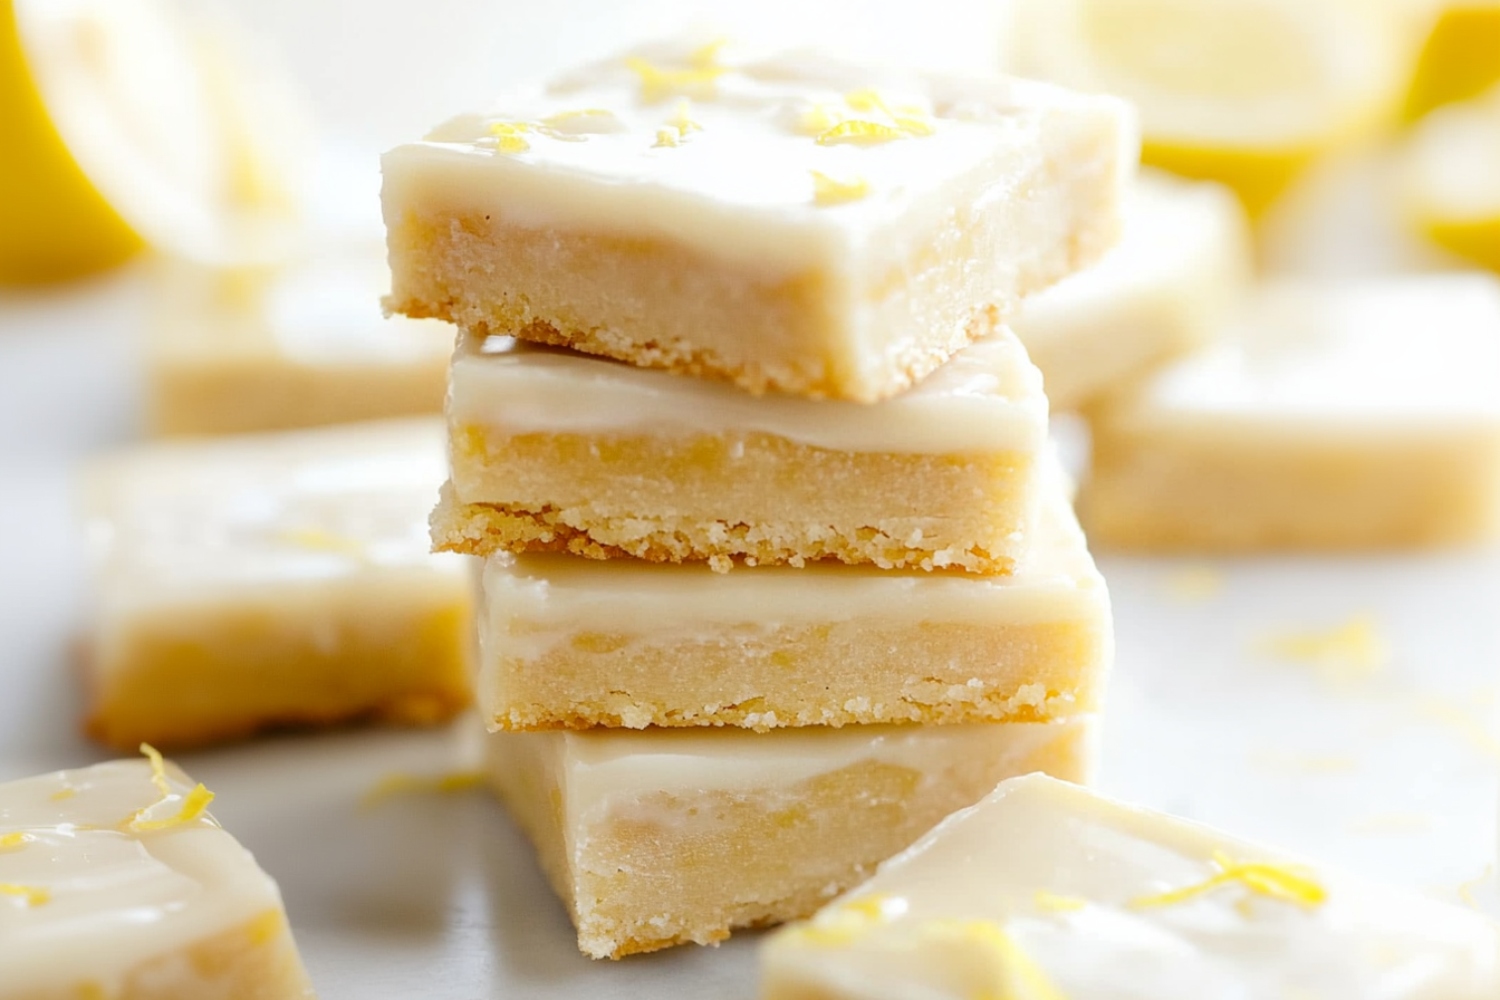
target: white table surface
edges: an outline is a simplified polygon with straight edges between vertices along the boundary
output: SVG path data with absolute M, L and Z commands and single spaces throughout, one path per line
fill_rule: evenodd
M 1500 662 L 1500 557 L 1481 552 L 1402 557 L 1197 562 L 1102 557 L 1115 600 L 1119 655 L 1109 708 L 1102 783 L 1104 790 L 1456 901 L 1461 884 L 1480 877 L 1495 858 L 1497 803 L 1495 709 Z M 213 810 L 279 880 L 315 985 L 325 998 L 638 997 L 684 994 L 730 998 L 754 996 L 754 934 L 715 949 L 688 948 L 618 963 L 594 963 L 578 954 L 563 910 L 546 888 L 527 846 L 497 804 L 482 793 L 398 795 L 370 808 L 359 800 L 391 771 L 435 773 L 455 767 L 473 720 L 452 732 L 355 732 L 281 738 L 178 758 L 219 794 Z M 140 385 L 133 343 L 142 293 L 129 273 L 66 291 L 0 298 L 0 780 L 97 760 L 106 755 L 80 738 L 69 647 L 84 619 L 85 594 L 70 506 L 70 479 L 80 458 L 137 435 Z M 1390 664 L 1369 676 L 1340 679 L 1306 665 L 1279 661 L 1262 650 L 1271 633 L 1334 626 L 1367 613 L 1391 648 Z M 1223 587 L 1207 597 L 1182 597 L 1179 578 L 1211 566 Z M 1492 875 L 1478 886 L 1481 903 L 1494 897 Z

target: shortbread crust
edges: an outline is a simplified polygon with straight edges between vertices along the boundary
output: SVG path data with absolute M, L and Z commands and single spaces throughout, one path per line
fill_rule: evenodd
M 506 340 L 464 341 L 455 357 L 449 406 L 452 481 L 433 520 L 436 547 L 479 555 L 499 551 L 566 551 L 599 559 L 622 554 L 653 560 L 799 564 L 824 558 L 891 568 L 960 568 L 978 572 L 1008 572 L 1023 549 L 1037 506 L 1048 411 L 1040 376 L 1013 335 L 1005 331 L 965 349 L 914 390 L 878 404 L 746 395 L 733 387 Z
M 1006 777 L 1042 770 L 1073 780 L 1086 780 L 1093 769 L 1094 720 L 1084 716 L 1065 722 L 942 726 L 808 727 L 758 734 L 737 730 L 605 730 L 491 734 L 490 778 L 536 846 L 543 866 L 573 918 L 583 953 L 614 958 L 690 942 L 709 944 L 725 939 L 734 928 L 766 925 L 807 915 L 832 896 L 865 878 L 880 861 L 903 848 L 953 810 L 971 804 Z
M 387 272 L 380 249 L 359 244 L 323 250 L 273 269 L 225 271 L 173 260 L 157 260 L 145 334 L 148 424 L 160 435 L 219 434 L 277 430 L 441 412 L 454 334 L 442 323 L 381 316 L 376 300 L 388 286 Z
M 463 559 L 428 552 L 424 520 L 444 465 L 441 422 L 433 418 L 140 447 L 101 460 L 88 471 L 84 513 L 97 576 L 97 605 L 87 655 L 88 730 L 104 743 L 130 749 L 144 739 L 162 746 L 185 746 L 235 738 L 274 726 L 334 723 L 366 718 L 426 724 L 449 717 L 468 703 L 472 593 Z
M 759 730 L 805 725 L 897 722 L 952 723 L 1043 720 L 1097 710 L 1113 651 L 1109 599 L 1060 483 L 1050 490 L 1026 559 L 1012 576 L 993 577 L 842 566 L 764 567 L 716 575 L 703 566 L 660 566 L 636 560 L 588 561 L 560 555 L 490 556 L 483 576 L 477 701 L 486 724 L 497 730 L 595 726 L 736 726 Z
M 0 975 L 2 1000 L 60 1000 L 64 998 L 109 998 L 113 1000 L 305 1000 L 314 996 L 293 943 L 277 887 L 248 853 L 201 808 L 205 793 L 169 764 L 157 775 L 146 760 L 113 762 L 0 784 Z
M 1252 551 L 1264 549 L 1360 549 L 1452 544 L 1493 537 L 1500 528 L 1500 286 L 1489 276 L 1447 275 L 1393 279 L 1332 289 L 1288 283 L 1270 286 L 1237 322 L 1224 343 L 1183 361 L 1092 409 L 1093 467 L 1080 499 L 1081 516 L 1095 543 L 1137 549 Z
M 1383 1000 L 1480 1000 L 1500 995 L 1500 926 L 1477 913 L 1303 862 L 1202 825 L 1115 802 L 1042 774 L 1008 779 L 977 805 L 953 815 L 812 921 L 777 932 L 762 948 L 762 996 L 767 1000 L 969 1000 L 974 997 L 1068 998 L 1076 1000 L 1200 1000 L 1204 998 L 1379 997 Z
M 1123 104 L 1022 81 L 951 77 L 857 66 L 809 53 L 757 59 L 736 49 L 664 43 L 583 68 L 549 85 L 502 100 L 490 113 L 464 115 L 385 155 L 383 200 L 394 280 L 387 308 L 412 316 L 443 318 L 475 334 L 512 335 L 683 373 L 731 380 L 747 389 L 869 401 L 891 396 L 919 380 L 965 344 L 990 333 L 1019 300 L 1095 260 L 1117 238 L 1120 193 L 1136 159 L 1133 120 Z

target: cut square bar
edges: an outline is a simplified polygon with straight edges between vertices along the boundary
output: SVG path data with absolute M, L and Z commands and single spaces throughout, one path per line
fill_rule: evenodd
M 716 575 L 703 566 L 660 566 L 633 560 L 588 561 L 565 556 L 491 556 L 484 571 L 478 702 L 487 725 L 499 729 L 605 726 L 737 726 L 760 730 L 804 725 L 895 722 L 950 723 L 1043 720 L 1097 709 L 1113 652 L 1109 600 L 1060 483 L 1050 488 L 1027 558 L 1012 576 L 994 577 L 821 565 L 804 569 L 764 567 Z
M 1043 774 L 1006 780 L 978 805 L 953 815 L 812 921 L 777 932 L 762 946 L 762 996 L 767 1000 L 884 1000 L 914 997 L 949 1000 L 983 997 L 1073 998 L 1079 1000 L 1198 1000 L 1209 998 L 1361 997 L 1394 1000 L 1485 1000 L 1500 995 L 1500 926 L 1478 913 L 1306 863 L 1196 823 L 1115 802 Z
M 463 115 L 384 155 L 383 202 L 394 281 L 387 308 L 410 316 L 443 318 L 474 334 L 510 335 L 682 373 L 731 380 L 745 389 L 870 402 L 891 396 L 920 380 L 963 346 L 994 331 L 1021 299 L 1092 262 L 1117 239 L 1120 194 L 1137 157 L 1133 120 L 1122 103 L 1013 79 L 950 77 L 851 65 L 812 54 L 742 59 L 735 50 L 666 43 L 581 69 L 550 84 L 503 100 L 487 113 Z
M 829 898 L 866 877 L 880 861 L 901 850 L 953 810 L 972 804 L 1004 778 L 1039 770 L 1080 781 L 1091 773 L 1094 735 L 1092 718 L 1055 723 L 1006 723 L 970 726 L 812 727 L 757 734 L 738 730 L 638 732 L 611 730 L 498 733 L 489 737 L 491 780 L 536 846 L 544 869 L 574 919 L 582 952 L 596 958 L 615 958 L 684 943 L 720 942 L 735 928 L 766 925 L 807 915 Z
M 184 1000 L 210 997 L 231 1000 L 311 1000 L 313 993 L 290 933 L 278 888 L 243 847 L 202 809 L 213 796 L 169 764 L 156 769 L 146 760 L 112 762 L 0 784 L 0 1000 L 62 1000 L 66 998 L 120 998 L 124 1000 Z
M 441 412 L 453 342 L 452 330 L 437 322 L 382 317 L 374 301 L 388 286 L 382 255 L 364 248 L 324 253 L 271 271 L 222 271 L 173 260 L 158 261 L 146 336 L 148 422 L 155 433 L 166 435 L 221 434 L 288 429 L 380 418 Z
M 1488 277 L 1450 275 L 1399 279 L 1333 289 L 1287 284 L 1270 287 L 1239 319 L 1225 342 L 1183 361 L 1092 409 L 1093 468 L 1080 499 L 1080 513 L 1095 543 L 1139 550 L 1255 551 L 1260 550 L 1340 550 L 1450 544 L 1492 538 L 1500 527 L 1500 285 Z
M 499 551 L 565 551 L 598 559 L 625 554 L 660 562 L 708 561 L 720 570 L 735 562 L 800 564 L 822 558 L 892 568 L 960 568 L 976 572 L 1009 572 L 1022 549 L 1038 503 L 1040 458 L 1046 443 L 1047 405 L 1039 374 L 1014 336 L 1004 331 L 966 349 L 912 391 L 878 404 L 747 395 L 729 386 L 507 340 L 465 341 L 454 358 L 449 409 L 452 482 L 433 517 L 433 541 L 439 549 L 477 554 Z
M 1253 273 L 1253 247 L 1245 212 L 1231 191 L 1216 184 L 1190 182 L 1147 171 L 1141 175 L 1127 200 L 1123 237 L 1097 264 L 1026 300 L 1011 325 L 1042 373 L 1051 409 L 1056 412 L 1086 404 L 1107 390 L 1120 388 L 1204 344 L 1220 331 L 1249 289 Z
M 277 726 L 337 723 L 367 718 L 426 724 L 449 717 L 469 703 L 472 585 L 462 559 L 429 552 L 424 520 L 444 467 L 441 422 L 434 418 L 136 448 L 99 461 L 87 474 L 86 513 L 97 578 L 97 608 L 87 653 L 88 729 L 98 740 L 123 749 L 145 740 L 163 746 L 201 745 Z

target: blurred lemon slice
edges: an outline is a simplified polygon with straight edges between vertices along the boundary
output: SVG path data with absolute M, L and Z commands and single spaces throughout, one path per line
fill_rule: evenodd
M 1360 0 L 1019 0 L 1014 9 L 1008 63 L 1015 72 L 1051 79 L 1078 89 L 1116 93 L 1138 104 L 1144 135 L 1142 161 L 1190 177 L 1216 180 L 1233 187 L 1251 212 L 1262 210 L 1316 156 L 1368 133 L 1395 114 L 1409 61 L 1395 17 L 1386 5 Z
M 269 257 L 290 232 L 308 133 L 297 104 L 284 84 L 256 67 L 232 32 L 167 0 L 0 0 L 0 217 L 0 284 L 57 280 L 109 266 L 148 243 L 206 262 L 233 264 Z
M 1500 272 L 1500 86 L 1478 99 L 1449 105 L 1432 112 L 1416 126 L 1404 151 L 1401 176 L 1405 210 L 1418 228 L 1441 247 Z
M 1406 98 L 1404 113 L 1407 120 L 1414 120 L 1442 105 L 1478 96 L 1500 80 L 1500 0 L 1448 0 L 1437 4 L 1437 9 L 1427 22 L 1428 28 Z

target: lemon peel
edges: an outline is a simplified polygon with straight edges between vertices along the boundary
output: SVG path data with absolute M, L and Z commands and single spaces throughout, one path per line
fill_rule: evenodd
M 14 832 L 0 836 L 0 852 L 18 850 L 35 839 L 31 834 L 23 832 Z
M 1307 908 L 1316 908 L 1327 900 L 1327 892 L 1308 870 L 1300 866 L 1279 865 L 1271 862 L 1235 862 L 1223 852 L 1215 850 L 1212 858 L 1220 871 L 1201 882 L 1158 894 L 1139 897 L 1129 903 L 1134 908 L 1142 909 L 1180 904 L 1227 885 L 1238 884 L 1257 894 Z
M 676 129 L 680 137 L 686 137 L 690 132 L 703 131 L 703 126 L 691 118 L 691 107 L 689 99 L 683 98 L 677 102 L 672 118 L 667 121 L 668 126 Z
M 798 944 L 814 947 L 840 947 L 851 943 L 878 926 L 905 912 L 907 905 L 905 898 L 883 893 L 877 893 L 825 910 L 808 923 L 799 926 L 788 932 L 788 938 Z
M 1080 910 L 1087 906 L 1087 901 L 1079 897 L 1057 894 L 1044 890 L 1037 890 L 1034 895 L 1034 902 L 1039 909 L 1051 912 L 1068 912 Z
M 71 787 L 65 787 L 53 793 L 49 797 L 49 801 L 64 801 L 73 797 L 77 794 L 76 789 Z
M 1280 634 L 1269 636 L 1263 645 L 1267 651 L 1280 658 L 1313 666 L 1332 680 L 1351 680 L 1368 677 L 1376 673 L 1390 661 L 1389 649 L 1377 628 L 1374 618 L 1366 613 L 1352 617 L 1342 624 L 1326 631 Z
M 0 895 L 8 896 L 19 899 L 28 907 L 44 905 L 52 899 L 49 891 L 43 888 L 12 883 L 0 883 Z
M 929 938 L 965 941 L 979 945 L 994 959 L 995 970 L 1003 989 L 997 993 L 985 992 L 982 996 L 999 1000 L 1067 1000 L 1066 995 L 1054 984 L 1043 969 L 999 923 L 987 920 L 936 920 L 924 925 L 922 934 Z
M 317 528 L 292 528 L 281 532 L 278 536 L 281 540 L 295 546 L 306 549 L 360 557 L 365 556 L 365 546 L 359 540 Z
M 820 145 L 826 146 L 843 144 L 872 145 L 908 138 L 909 134 L 901 128 L 863 119 L 850 119 L 841 122 L 817 135 L 815 141 Z
M 687 96 L 702 99 L 709 99 L 715 96 L 718 78 L 728 72 L 728 68 L 711 61 L 704 63 L 695 63 L 687 68 L 673 69 L 663 68 L 642 57 L 632 56 L 625 60 L 625 66 L 638 76 L 641 88 L 641 99 L 647 103 L 656 103 L 672 96 Z
M 719 68 L 718 56 L 728 42 L 728 38 L 719 38 L 708 42 L 692 51 L 688 57 L 688 61 L 692 66 L 700 68 Z
M 398 794 L 427 792 L 432 793 L 451 794 L 479 787 L 484 784 L 486 776 L 482 770 L 458 770 L 435 775 L 418 775 L 400 772 L 393 772 L 382 777 L 362 798 L 361 802 L 366 808 Z
M 525 139 L 524 134 L 533 128 L 529 123 L 521 122 L 497 122 L 489 125 L 489 133 L 496 138 L 496 148 L 497 152 L 514 154 L 530 150 L 530 143 Z
M 810 171 L 814 186 L 814 202 L 820 206 L 827 206 L 847 203 L 865 198 L 870 192 L 869 183 L 865 179 L 857 177 L 846 180 L 841 180 L 817 171 Z
M 145 819 L 146 814 L 177 796 L 166 775 L 164 757 L 151 744 L 141 743 L 140 752 L 148 758 L 151 766 L 151 780 L 162 796 L 157 802 L 136 811 L 123 825 L 129 832 L 156 832 L 193 822 L 201 818 L 216 796 L 200 782 L 183 797 L 178 813 L 162 819 Z

